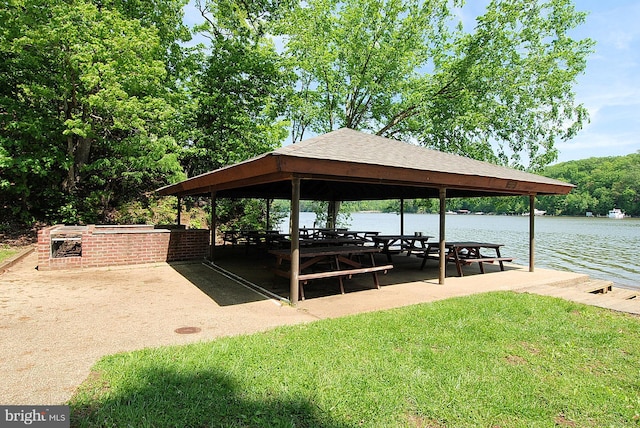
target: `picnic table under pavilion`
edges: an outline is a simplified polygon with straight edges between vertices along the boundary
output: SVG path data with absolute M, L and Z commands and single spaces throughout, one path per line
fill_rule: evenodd
M 439 283 L 445 283 L 445 198 L 487 196 L 529 196 L 530 213 L 535 213 L 535 199 L 536 195 L 568 194 L 574 186 L 564 182 L 464 157 L 428 149 L 416 145 L 344 128 L 287 146 L 234 165 L 228 166 L 158 189 L 159 195 L 190 196 L 211 196 L 214 216 L 216 198 L 241 198 L 286 199 L 291 200 L 291 259 L 290 298 L 292 305 L 298 302 L 298 267 L 300 263 L 299 228 L 299 200 L 336 201 L 430 198 L 436 198 L 440 200 L 439 253 Z M 529 270 L 534 270 L 534 216 L 530 215 L 529 229 L 530 243 Z M 216 218 L 212 217 L 212 238 L 216 230 Z M 215 259 L 215 245 L 211 245 L 210 259 Z

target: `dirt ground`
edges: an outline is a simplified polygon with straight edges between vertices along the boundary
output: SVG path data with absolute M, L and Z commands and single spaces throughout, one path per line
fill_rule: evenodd
M 538 282 L 561 281 L 581 276 L 573 273 L 538 270 L 534 273 L 527 272 L 526 268 L 511 268 L 497 274 L 471 275 L 460 278 L 447 278 L 447 285 L 438 285 L 436 278 L 427 278 L 414 267 L 409 265 L 403 277 L 400 269 L 380 280 L 384 286 L 379 290 L 371 288 L 371 277 L 363 278 L 364 284 L 350 283 L 344 296 L 335 291 L 303 301 L 295 308 L 268 298 L 217 273 L 201 263 L 159 264 L 61 271 L 39 271 L 35 269 L 37 262 L 35 254 L 31 254 L 0 276 L 0 362 L 0 404 L 61 404 L 69 399 L 78 385 L 86 379 L 92 366 L 104 355 L 150 347 L 184 344 L 226 336 L 263 331 L 277 326 L 299 323 L 489 291 L 514 289 Z M 268 261 L 262 260 L 243 269 L 250 276 L 266 272 Z M 184 328 L 194 334 L 180 334 Z
M 91 366 L 103 355 L 144 348 L 187 343 L 264 330 L 280 325 L 309 321 L 315 318 L 287 306 L 281 305 L 214 273 L 201 264 L 184 264 L 179 269 L 195 280 L 208 281 L 212 284 L 209 296 L 167 263 L 120 268 L 41 272 L 36 270 L 36 256 L 32 254 L 0 276 L 0 358 L 1 362 L 0 404 L 59 404 L 68 400 L 78 385 L 88 376 Z M 197 327 L 200 331 L 194 334 L 180 334 L 175 331 L 184 327 Z

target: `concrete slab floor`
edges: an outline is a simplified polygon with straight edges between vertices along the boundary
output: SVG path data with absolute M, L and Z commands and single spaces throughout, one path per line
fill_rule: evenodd
M 469 276 L 447 278 L 445 286 L 437 283 L 437 269 L 429 265 L 423 272 L 419 268 L 421 260 L 413 257 L 398 256 L 394 259 L 395 269 L 380 277 L 381 289 L 374 289 L 371 275 L 360 275 L 345 282 L 346 294 L 340 295 L 336 279 L 311 283 L 305 290 L 308 298 L 295 308 L 268 298 L 217 273 L 202 263 L 162 263 L 121 267 L 42 272 L 35 270 L 37 261 L 35 252 L 8 269 L 0 278 L 0 357 L 1 365 L 0 404 L 60 404 L 69 399 L 79 384 L 85 380 L 96 361 L 104 355 L 150 347 L 183 344 L 214 339 L 219 337 L 264 331 L 274 327 L 397 307 L 476 293 L 499 290 L 512 290 L 537 284 L 572 280 L 585 275 L 539 269 L 532 274 L 524 267 L 510 265 L 503 273 L 491 265 L 484 276 L 469 268 Z M 235 257 L 221 258 L 219 264 L 242 275 L 270 291 L 287 294 L 288 280 L 274 277 L 269 270 L 273 261 L 264 255 L 247 255 L 241 247 L 230 250 Z M 194 334 L 179 334 L 185 328 Z

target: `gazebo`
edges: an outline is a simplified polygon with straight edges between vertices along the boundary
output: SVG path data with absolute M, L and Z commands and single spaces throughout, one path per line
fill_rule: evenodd
M 568 194 L 574 186 L 561 181 L 464 157 L 424 148 L 416 145 L 369 134 L 346 128 L 342 128 L 298 143 L 283 147 L 240 163 L 225 167 L 158 189 L 159 195 L 190 196 L 210 196 L 213 208 L 217 198 L 242 198 L 283 199 L 291 201 L 291 259 L 290 302 L 295 305 L 298 300 L 299 232 L 299 200 L 338 201 L 431 198 L 438 198 L 440 202 L 439 243 L 440 247 L 439 282 L 443 285 L 445 276 L 445 198 L 487 196 L 530 196 L 530 245 L 529 270 L 534 271 L 534 223 L 535 199 L 537 195 Z M 211 255 L 213 259 L 216 227 L 215 209 L 212 209 Z

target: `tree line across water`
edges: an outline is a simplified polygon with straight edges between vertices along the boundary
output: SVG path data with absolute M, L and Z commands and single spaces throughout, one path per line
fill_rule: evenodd
M 585 216 L 588 211 L 595 216 L 606 216 L 611 208 L 620 208 L 627 216 L 640 217 L 640 152 L 624 156 L 592 158 L 561 163 L 547 167 L 542 171 L 542 175 L 568 182 L 577 186 L 568 195 L 554 196 L 538 196 L 536 202 L 536 208 L 550 215 Z M 447 200 L 447 209 L 452 211 L 463 210 L 474 212 L 505 214 L 520 214 L 529 212 L 529 197 L 482 197 L 478 198 L 452 199 Z M 342 209 L 346 212 L 367 211 L 400 212 L 400 201 L 366 201 L 344 203 Z M 404 202 L 404 211 L 408 213 L 434 213 L 439 211 L 438 200 L 410 200 Z M 308 211 L 314 211 L 314 204 L 308 203 L 302 207 Z
M 187 0 L 12 0 L 0 6 L 0 224 L 123 222 L 167 221 L 176 207 L 153 196 L 156 188 L 270 151 L 284 143 L 346 127 L 506 166 L 538 173 L 557 159 L 556 142 L 573 139 L 588 119 L 586 108 L 575 99 L 574 85 L 595 45 L 592 40 L 571 38 L 572 30 L 584 23 L 586 13 L 577 11 L 570 0 L 495 0 L 470 23 L 461 19 L 467 11 L 464 0 L 336 0 L 279 1 L 194 0 L 201 23 L 188 28 L 183 15 Z M 260 218 L 263 214 L 257 203 L 238 204 L 220 203 L 220 219 Z M 589 192 L 602 207 L 633 199 L 627 192 L 609 201 L 598 187 Z M 596 203 L 573 201 L 569 207 L 557 207 L 565 214 Z M 205 41 L 196 45 L 191 40 L 194 35 Z

